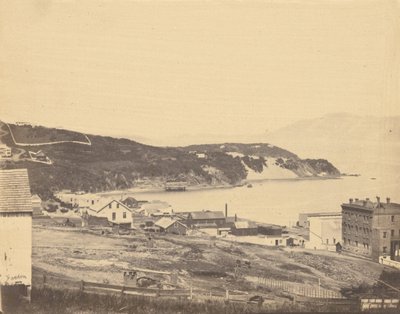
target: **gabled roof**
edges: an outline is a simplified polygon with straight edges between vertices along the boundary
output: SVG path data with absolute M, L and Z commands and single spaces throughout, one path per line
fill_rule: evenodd
M 135 198 L 131 197 L 129 197 L 125 198 L 122 202 L 124 204 L 129 206 L 130 205 L 137 205 L 138 203 L 138 202 Z
M 38 202 L 42 202 L 41 198 L 36 194 L 35 194 L 31 196 L 31 200 L 34 201 Z
M 0 212 L 32 212 L 32 206 L 30 188 L 28 174 L 27 169 L 15 169 L 11 170 L 0 170 Z
M 204 211 L 197 211 L 189 213 L 189 214 L 193 221 L 194 220 L 215 219 L 225 219 L 225 216 L 223 212 L 221 211 L 206 211 L 202 210 Z
M 247 221 L 236 221 L 234 224 L 235 228 L 238 229 L 256 229 L 257 227 L 257 225 L 255 223 Z
M 186 228 L 188 227 L 177 220 L 173 219 L 172 219 L 168 217 L 163 217 L 154 223 L 154 225 L 158 226 L 164 229 L 166 229 L 175 223 L 178 223 Z
M 122 203 L 116 200 L 112 200 L 108 199 L 109 200 L 102 200 L 92 205 L 89 205 L 89 209 L 98 213 L 99 212 L 105 208 L 111 203 L 115 202 L 119 204 L 121 207 L 126 210 L 131 211 L 131 209 Z

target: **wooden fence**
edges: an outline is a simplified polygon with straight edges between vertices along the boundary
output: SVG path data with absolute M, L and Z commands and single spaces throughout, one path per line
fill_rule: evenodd
M 344 299 L 340 292 L 326 289 L 321 287 L 315 287 L 307 285 L 290 282 L 278 280 L 270 278 L 262 277 L 258 277 L 258 285 L 263 286 L 274 289 L 279 289 L 286 292 L 290 293 L 294 295 L 308 297 L 312 298 L 335 299 Z
M 44 275 L 40 276 L 35 276 L 33 284 L 38 287 L 50 287 L 96 293 L 116 293 L 154 297 L 163 297 L 202 300 L 211 300 L 225 302 L 240 302 L 244 303 L 249 302 L 250 296 L 245 292 L 233 291 L 219 291 L 186 289 L 175 289 L 167 290 L 155 288 L 148 288 L 119 285 L 115 284 L 73 280 L 54 276 Z

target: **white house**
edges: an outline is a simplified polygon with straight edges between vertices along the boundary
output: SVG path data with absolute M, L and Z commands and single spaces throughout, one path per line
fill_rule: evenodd
M 90 215 L 98 217 L 106 217 L 110 223 L 114 225 L 118 225 L 127 227 L 132 228 L 133 219 L 132 214 L 133 210 L 126 206 L 122 203 L 116 200 L 104 200 L 102 201 L 96 202 L 92 205 L 90 203 L 87 213 Z
M 32 208 L 31 195 L 27 169 L 15 169 L 13 170 L 1 170 L 0 173 L 0 293 L 3 292 L 9 295 L 19 296 L 21 291 L 26 296 L 30 297 L 30 292 L 32 272 L 32 265 L 31 261 L 32 249 Z

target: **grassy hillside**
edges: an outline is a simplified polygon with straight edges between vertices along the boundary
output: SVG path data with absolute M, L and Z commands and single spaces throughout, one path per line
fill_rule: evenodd
M 87 135 L 92 145 L 84 145 L 77 143 L 63 143 L 50 145 L 28 146 L 19 146 L 15 144 L 6 125 L 2 124 L 0 141 L 12 147 L 14 158 L 0 162 L 1 168 L 28 168 L 33 192 L 48 197 L 52 192 L 63 189 L 69 189 L 73 191 L 84 191 L 95 192 L 108 190 L 129 188 L 144 182 L 161 187 L 166 180 L 175 179 L 186 180 L 189 185 L 208 184 L 237 184 L 245 180 L 248 172 L 245 167 L 261 173 L 265 168 L 267 158 L 282 158 L 282 162 L 279 166 L 295 172 L 298 176 L 311 175 L 318 175 L 323 172 L 329 175 L 339 175 L 339 171 L 327 161 L 321 160 L 316 161 L 299 159 L 295 154 L 269 144 L 230 144 L 198 145 L 186 147 L 156 147 L 142 144 L 131 140 L 91 135 Z M 30 128 L 29 138 L 43 138 L 59 140 L 60 133 L 64 140 L 82 138 L 75 132 L 41 127 Z M 41 150 L 51 161 L 51 165 L 30 160 L 29 151 L 37 152 Z M 240 157 L 232 155 L 232 152 L 240 153 Z M 12 126 L 17 131 L 20 126 Z M 203 153 L 202 157 L 195 153 Z

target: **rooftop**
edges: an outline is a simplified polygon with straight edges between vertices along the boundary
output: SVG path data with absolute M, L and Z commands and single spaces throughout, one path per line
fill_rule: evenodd
M 192 212 L 189 214 L 193 220 L 216 219 L 225 219 L 225 216 L 223 212 L 221 211 L 214 211 L 204 210 L 202 211 L 196 211 Z
M 168 228 L 169 227 L 173 224 L 177 222 L 178 223 L 186 227 L 185 225 L 178 221 L 174 219 L 167 217 L 163 217 L 154 223 L 155 225 L 160 227 L 164 229 Z
M 99 212 L 111 203 L 114 202 L 118 203 L 121 207 L 130 211 L 132 210 L 122 203 L 116 200 L 110 199 L 103 199 L 99 201 L 92 205 L 91 203 L 89 206 L 90 210 L 97 212 Z
M 359 209 L 366 210 L 371 212 L 375 215 L 400 214 L 400 204 L 391 202 L 390 198 L 386 198 L 386 202 L 382 202 L 378 196 L 375 203 L 368 199 L 363 200 L 355 199 L 356 200 L 350 199 L 348 203 L 342 204 L 342 207 L 349 207 L 355 209 Z
M 12 170 L 0 170 L 0 212 L 31 212 L 32 210 L 31 194 L 27 169 L 14 169 Z
M 300 213 L 300 215 L 308 215 L 306 216 L 311 217 L 328 216 L 332 216 L 341 215 L 341 212 L 312 212 L 308 213 Z
M 244 229 L 257 228 L 257 225 L 255 223 L 248 221 L 236 221 L 234 224 L 235 228 L 238 229 Z

